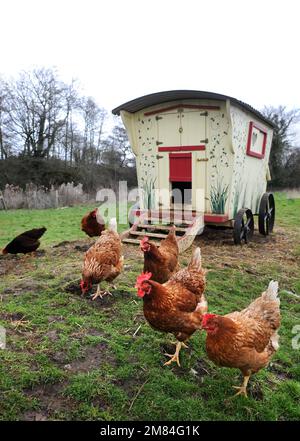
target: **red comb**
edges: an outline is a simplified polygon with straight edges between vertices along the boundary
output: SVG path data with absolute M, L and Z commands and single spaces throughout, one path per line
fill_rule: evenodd
M 212 314 L 208 313 L 206 314 L 204 314 L 202 318 L 202 326 L 205 326 L 207 322 L 210 318 L 212 318 L 216 316 L 216 314 Z
M 136 282 L 135 288 L 139 288 L 142 283 L 147 280 L 148 280 L 152 277 L 152 273 L 150 272 L 145 272 L 147 273 L 142 273 L 137 277 Z
M 144 243 L 149 241 L 149 237 L 145 236 L 142 240 L 141 238 L 141 244 L 145 244 Z
M 143 273 L 138 276 L 137 275 L 135 288 L 139 288 L 144 281 L 145 283 L 145 280 L 147 280 L 151 279 L 152 275 L 152 273 Z
M 151 287 L 149 284 L 145 285 L 143 285 L 143 283 L 151 278 L 152 274 L 151 272 L 147 272 L 145 273 L 141 273 L 137 278 L 135 288 L 137 288 L 137 292 L 138 296 L 142 298 L 145 294 L 149 294 L 150 290 L 151 292 Z

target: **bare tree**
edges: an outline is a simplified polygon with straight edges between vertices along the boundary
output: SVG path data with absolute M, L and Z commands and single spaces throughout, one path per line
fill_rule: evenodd
M 6 157 L 4 148 L 3 129 L 3 121 L 4 101 L 4 87 L 2 82 L 0 78 L 0 157 L 2 160 L 7 158 Z
M 56 143 L 61 139 L 68 115 L 67 108 L 70 101 L 70 87 L 58 80 L 56 72 L 51 69 L 35 69 L 31 72 L 22 72 L 16 81 L 12 81 L 6 85 L 7 98 L 6 98 L 8 118 L 7 127 L 10 133 L 17 137 L 23 145 L 21 147 L 24 154 L 40 158 L 47 157 L 55 152 Z
M 285 167 L 293 149 L 293 140 L 295 135 L 293 131 L 294 126 L 300 119 L 300 109 L 287 110 L 285 106 L 279 106 L 278 108 L 270 107 L 266 107 L 261 111 L 266 117 L 274 123 L 274 132 L 270 157 L 269 164 L 270 162 L 270 168 L 272 179 L 272 184 L 276 186 L 281 186 L 285 172 Z
M 106 145 L 108 149 L 113 151 L 116 153 L 113 155 L 111 152 L 110 157 L 114 156 L 117 158 L 119 158 L 119 165 L 122 167 L 130 165 L 133 163 L 134 159 L 129 142 L 126 130 L 123 125 L 117 124 L 113 127 L 110 137 L 109 135 Z
M 101 161 L 101 146 L 103 133 L 103 129 L 105 121 L 107 117 L 107 113 L 105 109 L 99 107 L 96 103 L 91 97 L 87 97 L 82 99 L 81 103 L 81 107 L 84 121 L 84 135 L 83 156 L 84 160 L 88 162 L 94 162 L 96 163 Z

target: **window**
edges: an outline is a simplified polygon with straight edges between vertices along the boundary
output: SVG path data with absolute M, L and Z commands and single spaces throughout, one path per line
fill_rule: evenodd
M 246 154 L 260 159 L 264 158 L 265 154 L 266 145 L 267 137 L 267 133 L 266 129 L 261 128 L 260 126 L 252 121 L 249 124 L 249 128 Z

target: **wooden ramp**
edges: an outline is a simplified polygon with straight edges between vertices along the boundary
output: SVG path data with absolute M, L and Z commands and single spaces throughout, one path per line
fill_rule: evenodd
M 154 210 L 142 212 L 136 223 L 128 230 L 121 234 L 122 243 L 140 244 L 140 240 L 145 236 L 150 237 L 148 238 L 159 246 L 161 241 L 166 237 L 172 225 L 175 225 L 176 229 L 176 235 L 180 253 L 190 247 L 196 236 L 196 235 L 201 233 L 204 227 L 204 217 L 202 213 L 198 213 L 194 211 L 187 211 L 163 210 L 157 211 Z

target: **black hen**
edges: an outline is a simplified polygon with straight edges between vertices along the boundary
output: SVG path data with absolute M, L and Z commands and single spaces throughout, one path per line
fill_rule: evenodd
M 2 250 L 2 254 L 9 254 L 7 253 L 14 254 L 22 253 L 24 254 L 34 252 L 40 245 L 39 238 L 44 234 L 47 229 L 44 227 L 38 228 L 27 231 L 19 235 L 15 238 Z

